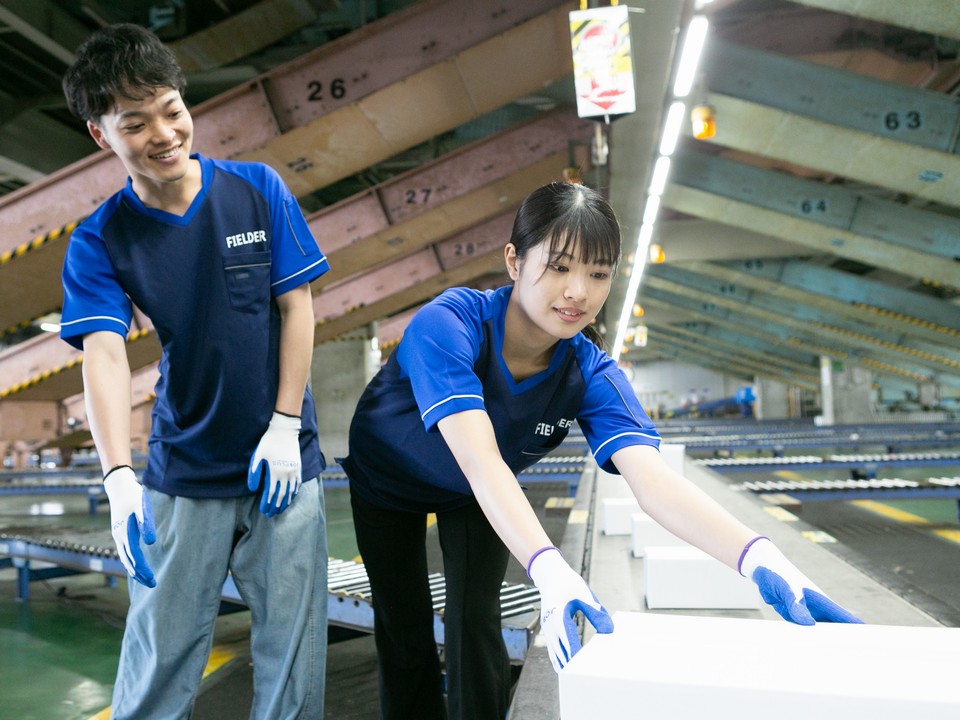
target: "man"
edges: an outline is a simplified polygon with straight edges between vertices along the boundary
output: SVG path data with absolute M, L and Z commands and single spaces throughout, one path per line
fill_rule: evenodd
M 220 161 L 191 153 L 193 121 L 184 101 L 185 78 L 172 53 L 152 33 L 136 25 L 120 24 L 97 31 L 81 47 L 63 82 L 70 109 L 84 121 L 97 145 L 115 152 L 130 176 L 126 184 L 73 232 L 64 263 L 62 338 L 84 352 L 83 375 L 88 419 L 102 464 L 116 547 L 129 576 L 130 603 L 112 706 L 113 719 L 189 718 L 212 643 L 222 585 L 229 570 L 251 612 L 254 697 L 251 719 L 322 718 L 326 648 L 326 543 L 320 474 L 325 463 L 318 444 L 313 399 L 307 387 L 315 327 L 309 283 L 329 269 L 295 200 L 276 172 L 263 164 Z M 124 346 L 134 304 L 151 319 L 162 347 L 148 458 L 140 485 L 133 469 L 130 447 L 130 370 Z

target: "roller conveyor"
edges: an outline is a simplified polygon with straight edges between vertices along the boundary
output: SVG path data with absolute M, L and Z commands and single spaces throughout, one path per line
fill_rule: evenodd
M 755 435 L 814 436 L 836 435 L 841 437 L 852 435 L 926 437 L 960 437 L 960 421 L 943 421 L 921 422 L 905 421 L 901 423 L 888 422 L 817 425 L 808 419 L 798 420 L 774 420 L 754 421 L 742 420 L 727 422 L 713 421 L 689 422 L 679 422 L 667 420 L 658 421 L 658 429 L 664 436 L 688 435 L 696 437 L 741 435 L 747 433 Z
M 570 484 L 571 494 L 575 491 L 577 483 L 586 466 L 587 458 L 583 455 L 548 455 L 541 459 L 533 466 L 519 473 L 517 477 L 521 484 L 537 482 L 566 482 Z M 321 475 L 325 487 L 344 487 L 348 485 L 348 478 L 339 465 L 330 465 Z M 563 450 L 569 452 L 570 448 L 564 445 Z
M 23 601 L 29 598 L 29 581 L 92 572 L 102 574 L 112 582 L 118 577 L 125 577 L 126 573 L 118 558 L 109 531 L 54 530 L 48 527 L 44 533 L 59 532 L 58 536 L 39 537 L 37 529 L 8 529 L 0 534 L 0 567 L 15 567 L 17 571 L 17 599 Z M 373 612 L 370 585 L 362 563 L 329 558 L 328 563 L 328 612 L 330 624 L 370 633 L 373 633 Z M 501 588 L 502 632 L 511 662 L 522 663 L 531 640 L 539 625 L 539 593 L 534 586 L 503 583 Z M 433 573 L 429 577 L 434 610 L 434 631 L 438 646 L 444 643 L 445 579 L 441 573 Z M 226 603 L 243 605 L 242 599 L 232 579 L 229 575 L 223 589 L 222 598 Z
M 90 515 L 96 515 L 99 505 L 106 503 L 107 498 L 98 472 L 83 471 L 83 477 L 72 477 L 60 470 L 6 472 L 0 478 L 0 495 L 86 494 L 88 498 Z M 550 482 L 567 482 L 572 495 L 585 467 L 586 456 L 566 454 L 545 457 L 532 467 L 520 473 L 518 477 L 521 483 Z M 325 487 L 345 487 L 348 483 L 347 477 L 339 465 L 332 465 L 323 472 L 321 477 Z
M 99 504 L 106 501 L 106 495 L 99 475 L 94 479 L 73 478 L 60 476 L 46 477 L 38 475 L 28 474 L 23 476 L 13 475 L 0 479 L 0 496 L 9 495 L 49 495 L 80 494 L 87 495 L 90 514 L 95 516 Z
M 960 425 L 953 423 L 936 423 L 925 427 L 915 425 L 899 426 L 886 424 L 868 425 L 851 425 L 824 427 L 802 427 L 775 425 L 734 425 L 718 427 L 661 427 L 660 431 L 667 442 L 684 444 L 689 452 L 750 451 L 771 451 L 778 456 L 787 448 L 861 446 L 872 445 L 888 447 L 892 453 L 899 446 L 919 446 L 960 445 Z
M 788 448 L 799 449 L 803 448 L 877 445 L 893 449 L 903 446 L 955 445 L 960 444 L 960 437 L 939 438 L 931 437 L 862 436 L 854 438 L 839 436 L 793 436 L 781 437 L 774 435 L 764 435 L 746 436 L 740 435 L 719 437 L 699 437 L 666 436 L 670 442 L 684 444 L 689 452 L 750 451 L 760 452 L 767 451 L 779 453 Z
M 762 494 L 775 494 L 784 495 L 796 502 L 850 501 L 856 500 L 937 499 L 953 499 L 958 501 L 958 517 L 960 517 L 960 477 L 933 477 L 923 481 L 917 481 L 894 478 L 845 479 L 798 481 L 783 480 L 753 481 L 730 485 L 731 489 Z
M 725 469 L 735 469 L 739 471 L 746 470 L 751 468 L 764 469 L 775 467 L 805 465 L 818 465 L 824 463 L 824 458 L 819 456 L 786 456 L 782 457 L 761 457 L 719 458 L 693 459 L 689 461 L 721 472 Z
M 960 451 L 930 452 L 862 454 L 834 454 L 824 457 L 810 456 L 755 457 L 733 458 L 703 458 L 690 460 L 695 464 L 707 467 L 719 472 L 769 471 L 775 469 L 819 469 L 864 468 L 873 471 L 879 467 L 954 465 L 960 464 Z

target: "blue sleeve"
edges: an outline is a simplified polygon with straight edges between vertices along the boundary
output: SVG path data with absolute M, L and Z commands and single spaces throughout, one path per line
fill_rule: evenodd
M 255 181 L 268 200 L 271 214 L 271 284 L 273 295 L 278 296 L 314 280 L 329 270 L 329 265 L 312 234 L 297 201 L 276 171 L 262 163 L 237 163 L 237 170 L 252 180 L 258 174 Z
M 459 302 L 460 298 L 446 293 L 418 311 L 404 332 L 404 336 L 397 350 L 400 367 L 409 380 L 425 427 L 428 431 L 434 429 L 438 421 L 446 416 L 470 409 L 485 409 L 481 382 L 473 369 L 483 337 L 481 323 L 474 306 L 471 310 L 469 301 Z
M 62 339 L 78 349 L 82 349 L 84 335 L 103 330 L 116 332 L 125 338 L 128 332 L 132 315 L 132 304 L 117 280 L 105 245 L 100 236 L 82 224 L 74 230 L 68 243 L 62 274 L 64 294 L 60 334 Z
M 648 445 L 659 449 L 660 436 L 654 424 L 643 409 L 629 381 L 613 360 L 605 356 L 605 361 L 599 364 L 589 381 L 582 407 L 577 419 L 592 450 L 597 464 L 607 472 L 619 474 L 611 459 L 612 455 L 618 450 L 631 445 Z

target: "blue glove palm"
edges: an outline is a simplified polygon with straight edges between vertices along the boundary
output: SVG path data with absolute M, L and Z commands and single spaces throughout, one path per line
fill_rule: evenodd
M 757 538 L 748 545 L 740 564 L 740 573 L 754 581 L 757 585 L 763 600 L 773 607 L 784 619 L 802 625 L 811 625 L 820 622 L 863 623 L 860 619 L 830 599 L 811 581 L 804 575 L 766 538 Z
M 541 598 L 541 635 L 546 641 L 549 656 L 555 671 L 559 672 L 582 647 L 575 616 L 580 611 L 599 633 L 612 633 L 614 628 L 612 619 L 582 578 L 565 562 L 559 550 L 551 547 L 536 554 L 530 563 L 528 574 L 540 590 Z
M 263 490 L 261 498 L 260 511 L 269 518 L 278 515 L 284 511 L 297 495 L 301 484 L 301 460 L 299 440 L 300 419 L 275 412 L 252 457 L 248 472 L 248 489 L 254 492 L 262 486 Z
M 104 487 L 109 500 L 111 515 L 111 530 L 120 560 L 130 577 L 149 588 L 156 587 L 156 579 L 144 556 L 141 544 L 141 538 L 146 545 L 154 544 L 156 537 L 155 526 L 150 502 L 131 467 L 124 464 L 113 469 L 104 477 Z
M 596 597 L 591 591 L 592 602 L 586 602 L 580 599 L 572 600 L 565 605 L 562 612 L 562 616 L 569 654 L 563 662 L 561 667 L 565 665 L 582 647 L 576 620 L 576 612 L 581 612 L 598 633 L 607 634 L 613 632 L 614 626 L 611 616 L 600 604 Z

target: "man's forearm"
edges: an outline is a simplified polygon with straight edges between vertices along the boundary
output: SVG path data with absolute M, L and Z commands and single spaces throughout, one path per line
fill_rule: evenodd
M 275 409 L 282 413 L 299 417 L 302 409 L 303 397 L 311 367 L 315 324 L 310 287 L 306 284 L 288 292 L 278 298 L 278 304 L 281 314 L 281 325 L 279 359 L 279 378 L 278 391 Z
M 117 465 L 130 465 L 132 461 L 130 444 L 131 392 L 130 372 L 124 338 L 114 332 L 96 332 L 85 337 L 82 370 L 84 385 L 84 399 L 88 421 L 104 474 Z

